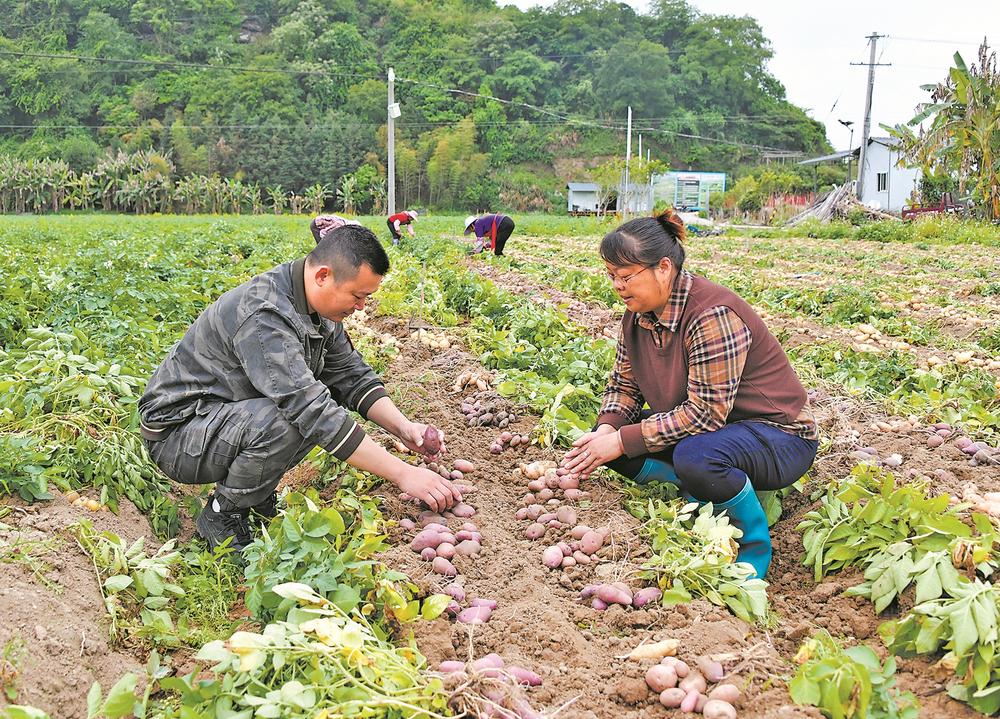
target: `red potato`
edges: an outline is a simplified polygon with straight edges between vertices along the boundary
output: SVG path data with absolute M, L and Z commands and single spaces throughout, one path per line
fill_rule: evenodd
M 453 463 L 453 468 L 458 471 L 462 472 L 464 474 L 468 474 L 475 471 L 475 465 L 470 461 L 463 459 L 456 459 Z
M 680 705 L 681 712 L 694 712 L 697 704 L 700 694 L 697 690 L 688 691 Z
M 528 518 L 533 520 L 537 520 L 545 511 L 545 507 L 540 504 L 533 504 L 528 506 Z
M 456 618 L 460 612 L 462 608 L 456 601 L 452 600 L 445 609 L 445 614 L 446 612 L 450 618 Z
M 697 700 L 694 711 L 697 713 L 702 713 L 704 707 L 708 701 L 708 697 L 704 693 L 700 693 Z
M 470 505 L 460 502 L 454 506 L 451 511 L 457 517 L 465 519 L 474 516 L 476 512 L 475 508 Z
M 596 591 L 600 585 L 586 585 L 581 591 L 580 595 L 580 599 L 585 600 L 593 596 Z
M 456 552 L 455 545 L 447 542 L 443 542 L 437 547 L 436 552 L 437 556 L 445 559 L 450 560 L 455 556 Z
M 576 560 L 571 556 L 564 556 L 561 562 L 561 568 L 568 568 L 576 565 Z
M 520 503 L 524 506 L 529 506 L 535 503 L 535 496 L 531 493 L 526 493 L 522 498 Z
M 426 528 L 427 524 L 436 523 L 444 524 L 445 518 L 439 514 L 428 510 L 420 513 L 418 517 L 418 524 L 422 527 Z
M 495 455 L 499 455 L 503 450 L 502 445 L 498 443 L 494 443 L 490 445 L 490 453 Z
M 542 678 L 534 672 L 519 666 L 511 665 L 506 667 L 506 671 L 515 679 L 518 684 L 530 686 L 538 686 L 542 684 Z
M 591 528 L 586 525 L 580 524 L 575 527 L 571 530 L 570 535 L 573 539 L 579 540 L 583 538 L 588 532 L 592 531 Z
M 426 547 L 420 551 L 420 557 L 425 561 L 432 561 L 437 557 L 437 552 L 435 548 L 430 547 Z
M 556 518 L 564 524 L 575 525 L 577 520 L 576 512 L 572 507 L 562 506 L 556 511 Z
M 441 452 L 442 443 L 441 434 L 439 430 L 432 425 L 428 425 L 424 433 L 421 448 L 422 452 L 430 457 L 436 455 Z
M 478 672 L 484 672 L 490 669 L 500 669 L 504 667 L 504 660 L 497 653 L 490 653 L 472 662 L 471 669 Z
M 415 522 L 411 519 L 407 518 L 402 518 L 399 523 L 399 526 L 405 530 L 410 531 L 414 530 L 416 526 Z
M 603 546 L 604 538 L 598 531 L 590 531 L 585 534 L 580 541 L 580 550 L 589 555 L 595 553 Z
M 732 684 L 720 684 L 712 689 L 708 694 L 709 700 L 717 700 L 724 701 L 734 706 L 739 701 L 741 694 L 739 687 Z
M 663 597 L 663 592 L 657 587 L 646 587 L 636 592 L 633 597 L 632 605 L 637 608 L 642 607 L 652 602 L 657 602 Z
M 579 479 L 567 476 L 560 476 L 558 483 L 558 487 L 563 490 L 575 490 L 579 488 Z
M 587 492 L 576 489 L 567 489 L 563 492 L 566 499 L 570 501 L 574 501 L 585 498 L 587 496 L 589 496 Z
M 705 692 L 707 688 L 707 683 L 704 676 L 697 672 L 692 672 L 680 682 L 679 686 L 686 691 L 700 693 Z
M 547 501 L 554 497 L 554 492 L 547 487 L 536 493 L 537 498 L 541 501 Z
M 430 522 L 423 527 L 424 530 L 433 530 L 439 533 L 450 532 L 450 528 L 441 523 L 437 522 Z
M 545 524 L 551 521 L 556 519 L 556 514 L 552 512 L 546 512 L 538 517 L 536 520 L 538 523 Z
M 464 475 L 461 471 L 457 470 L 452 470 L 450 473 L 448 478 L 453 481 L 460 481 L 464 479 Z
M 961 450 L 965 450 L 965 449 L 973 444 L 972 440 L 967 437 L 960 437 L 954 441 L 954 446 Z
M 544 536 L 546 529 L 545 525 L 537 523 L 533 523 L 526 528 L 524 533 L 527 539 L 536 540 Z
M 540 479 L 536 480 L 532 480 L 527 483 L 526 487 L 529 491 L 534 492 L 539 492 L 547 486 L 544 481 Z
M 677 688 L 668 688 L 660 693 L 659 700 L 662 705 L 667 708 L 674 709 L 680 707 L 686 696 L 684 690 Z
M 542 558 L 542 564 L 549 568 L 554 569 L 560 566 L 564 556 L 561 550 L 556 546 L 550 546 L 543 551 Z
M 608 607 L 607 603 L 603 602 L 600 598 L 596 596 L 592 598 L 591 604 L 592 608 L 598 611 L 605 611 Z
M 708 700 L 705 704 L 702 710 L 703 716 L 707 719 L 736 719 L 737 715 L 735 708 L 727 702 L 719 700 Z
M 432 562 L 432 571 L 443 576 L 457 576 L 457 571 L 450 561 L 442 557 L 436 557 Z
M 448 595 L 459 602 L 465 601 L 466 595 L 464 588 L 457 584 L 453 583 L 444 588 L 443 593 Z
M 463 529 L 456 533 L 455 538 L 459 541 L 463 541 L 470 540 L 482 543 L 482 539 L 481 534 L 477 531 L 471 531 Z
M 676 687 L 678 679 L 673 669 L 665 665 L 660 664 L 652 666 L 648 669 L 645 675 L 645 680 L 650 689 L 655 692 L 660 693 L 667 689 Z
M 481 543 L 471 540 L 465 540 L 456 545 L 456 550 L 458 554 L 465 556 L 474 556 L 479 554 L 481 550 Z
M 697 661 L 697 665 L 699 670 L 706 680 L 713 683 L 719 682 L 725 676 L 725 671 L 721 663 L 714 661 L 707 657 L 700 657 Z
M 457 537 L 449 531 L 447 532 L 443 532 L 439 534 L 439 538 L 441 543 L 448 543 L 455 544 Z
M 519 520 L 523 520 L 527 518 L 527 507 L 520 507 L 515 514 L 515 518 Z
M 460 661 L 452 660 L 441 661 L 438 667 L 438 671 L 444 673 L 451 673 L 460 672 L 465 670 L 465 663 Z
M 563 542 L 559 542 L 555 545 L 558 546 L 562 552 L 564 556 L 570 556 L 573 550 L 571 548 L 567 543 Z
M 488 607 L 484 606 L 473 606 L 461 611 L 458 616 L 458 622 L 465 624 L 482 624 L 488 622 L 493 611 Z
M 474 532 L 478 531 L 478 526 L 474 523 L 470 522 L 466 522 L 461 525 L 461 530 Z
M 437 530 L 431 530 L 425 529 L 416 535 L 410 544 L 410 548 L 415 552 L 420 552 L 427 547 L 436 548 L 442 542 L 441 535 Z
M 477 598 L 471 599 L 470 604 L 471 607 L 484 606 L 488 607 L 491 611 L 496 609 L 498 605 L 496 601 L 491 599 Z
M 577 564 L 587 565 L 591 563 L 591 560 L 589 556 L 577 550 L 573 552 L 572 556 L 576 560 Z
M 620 583 L 602 585 L 597 591 L 597 597 L 608 604 L 618 604 L 624 606 L 629 606 L 632 602 L 633 596 L 628 587 Z

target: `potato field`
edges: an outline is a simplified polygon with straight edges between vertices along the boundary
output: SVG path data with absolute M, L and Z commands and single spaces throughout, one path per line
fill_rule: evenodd
M 638 486 L 608 471 L 579 483 L 556 470 L 567 445 L 595 422 L 623 311 L 596 250 L 614 219 L 521 216 L 503 257 L 467 254 L 459 217 L 420 217 L 416 237 L 388 247 L 392 268 L 367 309 L 344 322 L 352 339 L 407 416 L 443 429 L 447 450 L 435 468 L 461 486 L 464 501 L 442 516 L 424 510 L 390 486 L 317 450 L 282 479 L 280 515 L 258 530 L 242 564 L 226 548 L 209 552 L 193 531 L 208 488 L 173 484 L 152 465 L 139 438 L 136 402 L 153 370 L 200 312 L 224 291 L 313 248 L 307 216 L 160 217 L 62 216 L 3 218 L 0 238 L 0 716 L 14 719 L 427 717 L 615 718 L 970 717 L 1000 713 L 1000 592 L 993 584 L 1000 560 L 1000 232 L 933 218 L 916 225 L 813 226 L 769 233 L 688 238 L 686 267 L 734 290 L 755 307 L 786 350 L 808 391 L 821 431 L 820 454 L 807 476 L 789 490 L 760 497 L 773 524 L 774 560 L 764 582 L 737 564 L 729 519 L 678 498 L 672 486 Z M 372 424 L 370 435 L 411 463 L 421 461 Z M 385 240 L 384 218 L 362 218 Z

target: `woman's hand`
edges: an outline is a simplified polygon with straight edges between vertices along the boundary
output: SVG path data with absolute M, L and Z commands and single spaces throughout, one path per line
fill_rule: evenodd
M 596 431 L 584 434 L 573 443 L 574 447 L 563 458 L 562 465 L 572 475 L 582 479 L 586 478 L 601 466 L 622 456 L 624 452 L 619 433 L 610 425 L 600 425 Z

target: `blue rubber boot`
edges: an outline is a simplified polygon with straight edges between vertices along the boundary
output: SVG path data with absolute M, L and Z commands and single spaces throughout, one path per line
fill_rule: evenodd
M 743 536 L 738 540 L 739 548 L 737 562 L 749 562 L 755 569 L 757 577 L 763 579 L 767 572 L 772 558 L 772 547 L 766 515 L 748 477 L 745 484 L 735 497 L 725 502 L 715 505 L 716 510 L 726 510 L 733 525 L 742 530 Z
M 664 461 L 653 459 L 646 459 L 638 474 L 634 477 L 634 481 L 639 484 L 646 484 L 652 482 L 664 482 L 672 484 L 679 487 L 680 483 L 672 465 Z

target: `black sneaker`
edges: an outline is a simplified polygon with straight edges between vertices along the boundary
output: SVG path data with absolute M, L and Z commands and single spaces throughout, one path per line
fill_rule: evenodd
M 197 532 L 209 545 L 213 550 L 227 539 L 233 538 L 229 546 L 237 551 L 242 551 L 252 542 L 252 538 L 248 520 L 250 513 L 249 509 L 235 507 L 231 502 L 221 495 L 213 494 L 206 501 L 205 507 L 199 516 L 196 523 Z M 213 505 L 217 501 L 221 510 L 216 511 Z
M 277 516 L 277 502 L 278 500 L 276 491 L 271 493 L 259 503 L 253 506 L 250 511 L 251 517 L 263 524 L 265 524 Z

